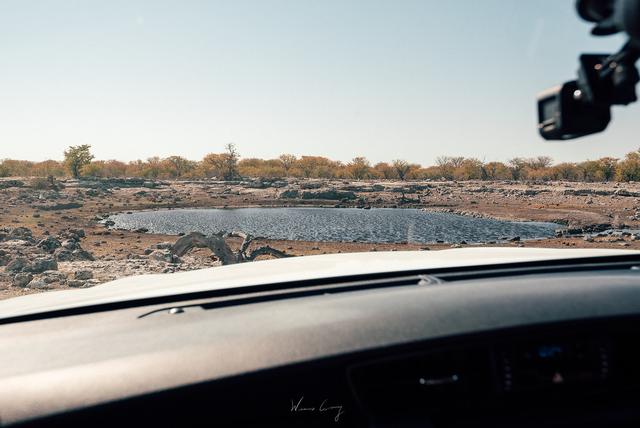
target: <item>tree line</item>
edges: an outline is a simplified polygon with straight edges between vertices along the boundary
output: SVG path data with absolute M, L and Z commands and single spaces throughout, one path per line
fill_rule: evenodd
M 223 153 L 209 153 L 197 162 L 180 156 L 157 157 L 127 162 L 115 160 L 95 160 L 89 145 L 71 146 L 64 153 L 64 161 L 50 160 L 40 162 L 6 159 L 0 161 L 0 177 L 25 176 L 48 177 L 88 177 L 105 178 L 136 177 L 152 179 L 192 179 L 215 178 L 221 180 L 235 180 L 243 178 L 328 178 L 410 180 L 496 180 L 541 181 L 560 180 L 594 182 L 617 181 L 640 181 L 640 150 L 628 153 L 623 159 L 608 157 L 580 162 L 570 162 L 554 163 L 551 157 L 514 158 L 506 162 L 485 162 L 475 158 L 443 156 L 436 159 L 435 165 L 424 166 L 401 159 L 373 164 L 364 157 L 356 157 L 347 163 L 320 156 L 298 156 L 283 154 L 274 159 L 242 158 L 234 144 L 228 144 Z

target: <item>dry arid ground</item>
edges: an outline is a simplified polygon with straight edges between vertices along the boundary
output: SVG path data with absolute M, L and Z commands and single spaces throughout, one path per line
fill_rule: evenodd
M 640 183 L 582 183 L 560 182 L 535 183 L 497 182 L 412 182 L 321 180 L 294 179 L 273 181 L 261 180 L 238 182 L 198 181 L 147 181 L 135 179 L 46 181 L 41 179 L 0 179 L 0 299 L 23 294 L 74 287 L 86 287 L 129 275 L 190 270 L 220 264 L 208 249 L 197 249 L 180 258 L 173 257 L 168 247 L 179 237 L 135 231 L 111 230 L 103 223 L 110 213 L 163 208 L 208 207 L 212 208 L 298 206 L 419 208 L 510 220 L 558 222 L 564 226 L 564 232 L 545 240 L 492 242 L 478 245 L 548 247 L 619 248 L 640 249 L 640 237 L 626 232 L 607 234 L 601 231 L 613 228 L 639 228 L 640 221 Z M 421 244 L 387 244 L 256 240 L 252 245 L 268 245 L 294 256 L 342 252 L 370 251 L 438 250 L 462 245 L 457 243 Z M 240 245 L 240 238 L 229 238 L 229 245 L 235 249 Z

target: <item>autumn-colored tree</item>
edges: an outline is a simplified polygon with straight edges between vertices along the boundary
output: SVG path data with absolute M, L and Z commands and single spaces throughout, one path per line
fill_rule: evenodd
M 368 160 L 364 157 L 356 157 L 352 159 L 352 161 L 347 164 L 347 171 L 350 177 L 358 180 L 368 178 L 370 177 L 371 166 Z
M 615 178 L 618 159 L 611 157 L 604 157 L 598 160 L 598 162 L 600 165 L 600 169 L 601 169 L 604 181 L 609 181 Z
M 94 157 L 90 151 L 91 145 L 70 146 L 64 153 L 64 164 L 74 178 L 78 178 L 82 171 L 82 169 L 92 161 Z
M 229 142 L 225 147 L 225 151 L 223 154 L 223 166 L 222 175 L 224 180 L 233 180 L 238 178 L 239 174 L 237 165 L 240 157 L 240 155 L 236 148 L 235 144 Z
M 199 166 L 202 175 L 209 177 L 217 177 L 224 180 L 234 180 L 240 177 L 241 174 L 238 167 L 240 156 L 234 144 L 230 143 L 225 146 L 225 152 L 221 153 L 209 153 L 203 158 Z
M 88 177 L 96 178 L 99 177 L 103 177 L 102 173 L 104 169 L 104 161 L 97 160 L 99 161 L 93 161 L 83 167 L 83 174 Z
M 462 161 L 460 165 L 455 169 L 454 173 L 454 177 L 458 180 L 475 180 L 483 178 L 483 174 L 482 163 L 480 160 L 473 158 L 467 158 Z
M 295 164 L 295 168 L 301 176 L 306 178 L 315 177 L 330 178 L 335 176 L 336 169 L 340 164 L 325 157 L 317 156 L 302 156 Z
M 346 164 L 320 156 L 303 156 L 297 159 L 295 155 L 284 154 L 275 159 L 246 158 L 241 160 L 234 144 L 228 144 L 224 153 L 209 153 L 199 163 L 179 156 L 172 156 L 165 158 L 156 157 L 128 162 L 113 160 L 93 160 L 89 145 L 73 146 L 66 151 L 64 162 L 49 160 L 41 162 L 8 159 L 0 160 L 0 177 L 36 177 L 63 176 L 66 169 L 72 176 L 109 177 L 189 178 L 196 179 L 214 177 L 227 180 L 236 179 L 240 177 L 279 178 L 288 176 L 312 178 L 399 179 L 513 180 L 523 180 L 620 181 L 640 181 L 640 151 L 630 153 L 621 161 L 612 157 L 608 157 L 576 163 L 567 162 L 553 165 L 551 157 L 513 158 L 506 163 L 498 162 L 484 162 L 474 158 L 441 156 L 436 159 L 436 165 L 424 167 L 397 159 L 389 163 L 380 161 L 373 168 L 365 157 L 356 157 Z
M 597 161 L 590 160 L 579 163 L 577 167 L 580 173 L 580 179 L 587 182 L 604 181 L 604 175 L 601 169 L 601 164 Z
M 161 158 L 157 156 L 152 157 L 148 158 L 143 168 L 143 176 L 147 178 L 155 178 L 159 177 L 162 173 L 163 164 Z
M 144 161 L 137 159 L 139 160 L 130 161 L 126 166 L 125 172 L 125 176 L 130 177 L 145 177 L 145 171 L 147 166 Z
M 484 172 L 486 179 L 491 180 L 507 180 L 512 178 L 511 173 L 508 167 L 504 163 L 500 162 L 489 162 L 483 165 Z
M 453 179 L 455 174 L 456 169 L 462 166 L 465 159 L 464 157 L 441 156 L 436 159 L 436 163 L 440 177 L 447 179 Z
M 438 166 L 445 165 L 449 165 L 454 168 L 458 168 L 463 165 L 461 164 L 464 162 L 465 158 L 460 156 L 455 157 L 451 156 L 441 156 L 436 159 L 436 165 Z
M 552 167 L 552 173 L 553 179 L 558 180 L 562 180 L 575 181 L 579 180 L 581 176 L 581 172 L 575 163 L 564 162 L 566 163 L 561 163 Z
M 400 159 L 392 160 L 392 166 L 396 174 L 399 179 L 404 181 L 407 177 L 411 170 L 417 166 L 415 165 L 409 164 L 409 162 Z
M 511 159 L 507 162 L 509 169 L 511 173 L 511 178 L 514 180 L 518 180 L 526 178 L 527 159 L 517 157 Z
M 65 175 L 65 171 L 64 166 L 61 162 L 54 160 L 47 160 L 35 163 L 31 166 L 30 173 L 31 176 L 46 177 L 52 176 L 53 177 L 61 177 Z
M 385 162 L 380 162 L 375 164 L 373 168 L 378 178 L 387 179 L 396 179 L 398 178 L 397 174 L 395 170 L 392 166 Z
M 253 158 L 249 158 L 247 159 L 243 159 L 238 162 L 238 171 L 241 176 L 251 177 L 280 178 L 285 176 L 285 171 L 279 159 L 266 159 L 268 160 Z
M 163 160 L 164 170 L 168 173 L 171 178 L 181 178 L 196 167 L 196 163 L 183 157 L 179 156 L 171 156 Z
M 552 157 L 546 156 L 538 156 L 533 158 L 523 159 L 523 162 L 531 169 L 537 170 L 547 168 L 552 165 L 553 161 Z
M 280 162 L 284 171 L 285 176 L 289 176 L 291 170 L 295 165 L 297 161 L 297 157 L 295 155 L 287 154 L 281 154 L 278 159 Z
M 217 153 L 208 153 L 201 161 L 199 166 L 201 173 L 204 177 L 222 177 L 222 172 L 224 168 L 224 155 Z
M 640 181 L 640 152 L 631 152 L 626 155 L 624 160 L 623 160 L 618 163 L 616 177 L 620 181 Z

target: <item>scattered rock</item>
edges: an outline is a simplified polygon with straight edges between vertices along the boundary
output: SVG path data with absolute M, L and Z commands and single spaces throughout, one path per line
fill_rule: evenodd
M 84 260 L 87 261 L 94 261 L 95 259 L 93 255 L 87 251 L 81 248 L 78 248 L 72 252 L 72 259 L 76 261 L 80 261 Z
M 81 239 L 86 237 L 86 232 L 82 229 L 68 229 L 60 233 L 60 237 L 79 242 Z
M 79 270 L 75 272 L 74 277 L 77 280 L 88 280 L 93 278 L 93 272 L 90 270 Z
M 336 200 L 345 201 L 354 200 L 357 198 L 355 193 L 348 191 L 327 190 L 325 191 L 316 191 L 318 192 L 307 191 L 303 192 L 301 196 L 302 199 L 313 199 L 332 200 Z
M 85 250 L 81 248 L 71 250 L 64 248 L 58 248 L 54 253 L 54 257 L 59 261 L 91 261 L 95 260 L 92 254 Z
M 171 263 L 179 263 L 181 262 L 180 258 L 167 249 L 161 250 L 156 250 L 149 254 L 150 259 L 162 262 Z
M 0 180 L 0 189 L 7 189 L 13 187 L 23 187 L 25 183 L 23 181 L 15 180 Z
M 9 263 L 9 262 L 11 259 L 11 257 L 8 252 L 4 251 L 5 250 L 0 250 L 0 266 L 4 266 Z
M 21 272 L 24 268 L 24 267 L 28 265 L 28 261 L 25 257 L 21 257 L 19 256 L 10 261 L 5 268 L 6 273 L 7 272 L 16 273 Z
M 24 273 L 20 272 L 22 273 L 17 273 L 13 278 L 12 285 L 18 287 L 25 287 L 32 281 L 33 277 L 34 276 L 30 273 Z
M 53 283 L 65 283 L 67 279 L 67 274 L 63 272 L 57 271 L 45 271 L 40 275 L 40 279 L 44 281 L 44 282 L 48 284 Z
M 32 232 L 29 228 L 23 227 L 19 227 L 12 229 L 9 233 L 5 238 L 5 240 L 21 240 L 31 242 L 33 242 L 33 237 Z
M 77 240 L 70 239 L 66 239 L 61 243 L 61 247 L 66 250 L 71 251 L 72 251 L 79 248 L 80 246 Z
M 51 288 L 49 283 L 46 283 L 44 280 L 40 279 L 33 279 L 32 281 L 28 283 L 29 287 L 29 288 L 40 289 L 46 289 Z
M 71 279 L 73 280 L 68 280 L 66 283 L 69 287 L 78 288 L 84 287 L 86 283 L 86 281 L 85 280 Z
M 279 197 L 283 199 L 294 199 L 299 197 L 299 192 L 298 190 L 288 189 L 290 190 L 286 190 L 280 193 Z
M 37 243 L 37 247 L 42 249 L 47 252 L 52 253 L 58 248 L 61 246 L 61 242 L 56 238 L 51 236 L 48 236 Z
M 38 257 L 33 260 L 21 269 L 26 272 L 36 273 L 40 273 L 51 270 L 57 270 L 58 268 L 57 262 L 55 258 L 51 256 L 46 256 L 42 257 Z

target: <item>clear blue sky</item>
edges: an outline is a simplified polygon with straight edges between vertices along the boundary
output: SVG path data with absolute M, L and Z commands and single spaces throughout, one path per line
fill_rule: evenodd
M 361 154 L 374 161 L 402 158 L 427 165 L 442 154 L 472 156 L 488 160 L 547 154 L 559 161 L 623 155 L 639 146 L 640 106 L 614 109 L 614 120 L 605 134 L 567 143 L 545 143 L 537 136 L 534 99 L 537 92 L 574 76 L 579 52 L 616 50 L 622 43 L 622 37 L 598 39 L 589 36 L 589 26 L 575 15 L 573 0 L 470 0 L 464 1 L 392 0 L 236 0 L 232 1 L 160 0 L 1 0 L 0 5 L 0 158 L 59 159 L 65 146 L 90 143 L 97 158 L 128 160 L 177 154 L 193 159 L 221 150 L 226 143 L 235 142 L 243 156 L 274 157 L 282 153 L 323 155 L 344 161 Z

